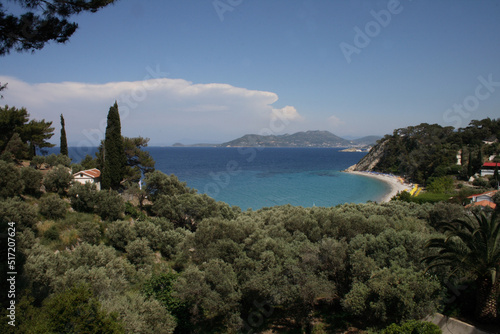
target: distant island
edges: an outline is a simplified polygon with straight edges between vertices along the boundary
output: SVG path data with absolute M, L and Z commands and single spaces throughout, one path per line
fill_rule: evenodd
M 193 146 L 200 147 L 321 147 L 328 148 L 332 147 L 339 148 L 356 148 L 360 150 L 366 150 L 376 144 L 377 140 L 383 138 L 376 136 L 368 136 L 353 140 L 344 139 L 328 131 L 312 131 L 298 132 L 293 134 L 273 135 L 267 135 L 247 134 L 239 138 L 220 144 L 205 144 L 185 145 L 177 143 L 172 146 L 181 147 Z

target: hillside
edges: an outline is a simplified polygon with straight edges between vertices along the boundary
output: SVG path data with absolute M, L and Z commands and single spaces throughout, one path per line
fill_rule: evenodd
M 373 171 L 398 174 L 418 183 L 425 183 L 431 178 L 446 176 L 453 176 L 458 179 L 468 180 L 472 176 L 478 173 L 483 163 L 491 159 L 498 159 L 500 148 L 498 141 L 500 137 L 500 119 L 494 120 L 488 118 L 480 121 L 472 121 L 467 128 L 455 129 L 451 127 L 443 127 L 437 124 L 431 124 L 423 123 L 417 126 L 412 126 L 395 130 L 392 135 L 387 135 L 383 138 L 356 165 L 352 166 L 347 170 L 360 171 Z
M 375 143 L 380 137 L 373 136 L 365 137 L 355 140 L 348 140 L 340 137 L 328 131 L 307 131 L 305 132 L 298 132 L 293 134 L 275 135 L 270 135 L 266 136 L 253 134 L 248 134 L 234 140 L 220 144 L 219 147 L 251 147 L 255 146 L 268 147 L 342 147 L 365 146 L 374 145 Z

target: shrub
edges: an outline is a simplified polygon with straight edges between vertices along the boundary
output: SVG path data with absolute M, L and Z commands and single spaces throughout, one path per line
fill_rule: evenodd
M 136 233 L 129 222 L 123 221 L 115 221 L 109 225 L 104 235 L 108 238 L 110 245 L 117 249 L 124 251 L 128 243 L 132 241 L 136 238 Z
M 127 257 L 130 262 L 138 267 L 141 267 L 145 265 L 149 265 L 153 263 L 154 258 L 153 257 L 154 253 L 149 246 L 148 240 L 144 238 L 140 238 L 133 241 L 129 243 L 126 247 Z
M 0 201 L 0 223 L 5 224 L 8 222 L 15 222 L 17 227 L 21 229 L 24 227 L 33 227 L 37 220 L 37 210 L 32 206 L 28 204 L 17 198 L 12 198 Z
M 47 191 L 61 194 L 65 194 L 70 185 L 72 179 L 72 175 L 67 167 L 60 165 L 51 170 L 46 174 L 43 182 Z
M 125 207 L 124 201 L 117 191 L 113 190 L 102 190 L 97 193 L 97 197 L 96 201 L 95 212 L 97 214 L 104 220 L 112 221 L 120 218 L 124 215 Z
M 91 221 L 84 221 L 78 223 L 77 227 L 81 241 L 86 242 L 90 244 L 95 245 L 99 244 L 101 236 L 100 226 L 97 222 Z
M 130 216 L 135 219 L 145 219 L 146 217 L 146 215 L 137 208 L 131 203 L 127 201 L 126 203 L 125 201 L 125 214 Z
M 381 269 L 372 272 L 370 276 L 366 282 L 354 282 L 351 289 L 342 302 L 345 309 L 354 315 L 362 318 L 374 324 L 385 324 L 396 323 L 406 319 L 421 318 L 436 311 L 439 301 L 438 296 L 440 289 L 440 283 L 422 272 L 418 272 L 412 269 L 406 269 L 395 266 Z
M 67 210 L 65 201 L 61 199 L 58 195 L 54 194 L 50 194 L 40 200 L 40 208 L 39 210 L 41 214 L 50 219 L 57 219 L 64 218 L 66 214 Z
M 45 231 L 43 235 L 44 235 L 45 238 L 52 241 L 59 240 L 59 231 L 55 225 L 52 225 L 50 228 Z
M 123 328 L 120 322 L 116 319 L 116 315 L 111 315 L 102 310 L 101 304 L 93 294 L 88 285 L 79 285 L 67 290 L 53 295 L 44 301 L 43 306 L 32 313 L 32 317 L 27 321 L 21 323 L 21 332 L 46 333 L 123 333 Z
M 413 320 L 410 320 L 405 322 L 400 325 L 396 324 L 392 324 L 382 331 L 382 334 L 443 334 L 439 326 L 429 322 Z
M 475 178 L 473 182 L 473 185 L 477 187 L 483 187 L 483 188 L 488 186 L 488 183 L 487 179 L 479 177 L 480 178 Z
M 18 169 L 13 163 L 9 163 L 0 160 L 0 198 L 14 197 L 21 194 L 24 188 L 24 185 L 20 177 L 20 173 Z
M 96 188 L 95 184 L 87 183 L 84 184 L 76 183 L 72 185 L 68 192 L 68 196 L 70 199 L 72 208 L 76 211 L 80 212 L 93 213 L 96 205 L 98 192 Z
M 56 155 L 57 154 L 52 154 L 46 157 L 45 158 L 45 163 L 50 167 L 54 167 L 60 165 L 67 167 L 71 166 L 71 158 L 65 155 L 60 154 Z
M 171 195 L 169 196 L 191 193 L 192 195 L 196 191 L 186 186 L 186 183 L 179 181 L 175 175 L 167 175 L 157 170 L 151 173 L 148 173 L 145 179 L 147 193 L 154 199 L 161 195 Z
M 443 194 L 452 193 L 454 189 L 454 182 L 452 177 L 450 176 L 441 176 L 443 177 L 431 178 L 430 177 L 429 183 L 427 187 L 428 192 Z
M 42 172 L 33 168 L 29 167 L 23 167 L 20 171 L 20 177 L 23 182 L 24 186 L 24 193 L 27 194 L 34 195 L 39 193 L 42 184 L 43 176 Z
M 36 169 L 40 169 L 41 167 L 45 162 L 45 157 L 43 156 L 34 156 L 31 160 L 30 165 Z

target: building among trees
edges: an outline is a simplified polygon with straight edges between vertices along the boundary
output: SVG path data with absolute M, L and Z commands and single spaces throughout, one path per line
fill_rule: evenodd
M 95 168 L 94 169 L 84 170 L 73 174 L 73 181 L 77 182 L 81 184 L 89 183 L 94 184 L 96 185 L 96 189 L 99 190 L 101 189 L 101 172 L 99 169 Z

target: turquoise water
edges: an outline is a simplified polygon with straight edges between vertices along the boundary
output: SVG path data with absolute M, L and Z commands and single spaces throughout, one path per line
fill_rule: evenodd
M 375 179 L 340 172 L 348 167 L 358 162 L 366 153 L 356 152 L 342 152 L 335 148 L 233 148 L 169 147 L 147 147 L 156 162 L 156 169 L 168 174 L 174 174 L 189 186 L 218 200 L 241 207 L 244 211 L 249 208 L 258 209 L 263 207 L 288 204 L 305 207 L 320 206 L 333 206 L 345 203 L 361 203 L 371 200 L 378 200 L 391 189 L 387 184 Z M 74 162 L 78 162 L 87 154 L 94 155 L 96 148 L 70 148 L 69 153 Z M 58 153 L 58 149 L 54 148 L 54 153 Z
M 218 200 L 247 209 L 258 209 L 263 207 L 288 204 L 305 207 L 320 206 L 333 206 L 345 203 L 361 203 L 371 200 L 378 200 L 389 191 L 388 185 L 378 180 L 361 176 L 344 173 L 340 171 L 358 162 L 366 153 L 356 152 L 340 152 L 340 149 L 328 148 L 267 148 L 263 149 L 249 148 L 183 148 L 171 147 L 165 148 L 153 147 L 148 149 L 156 161 L 156 168 L 168 174 L 174 174 L 189 186 Z

